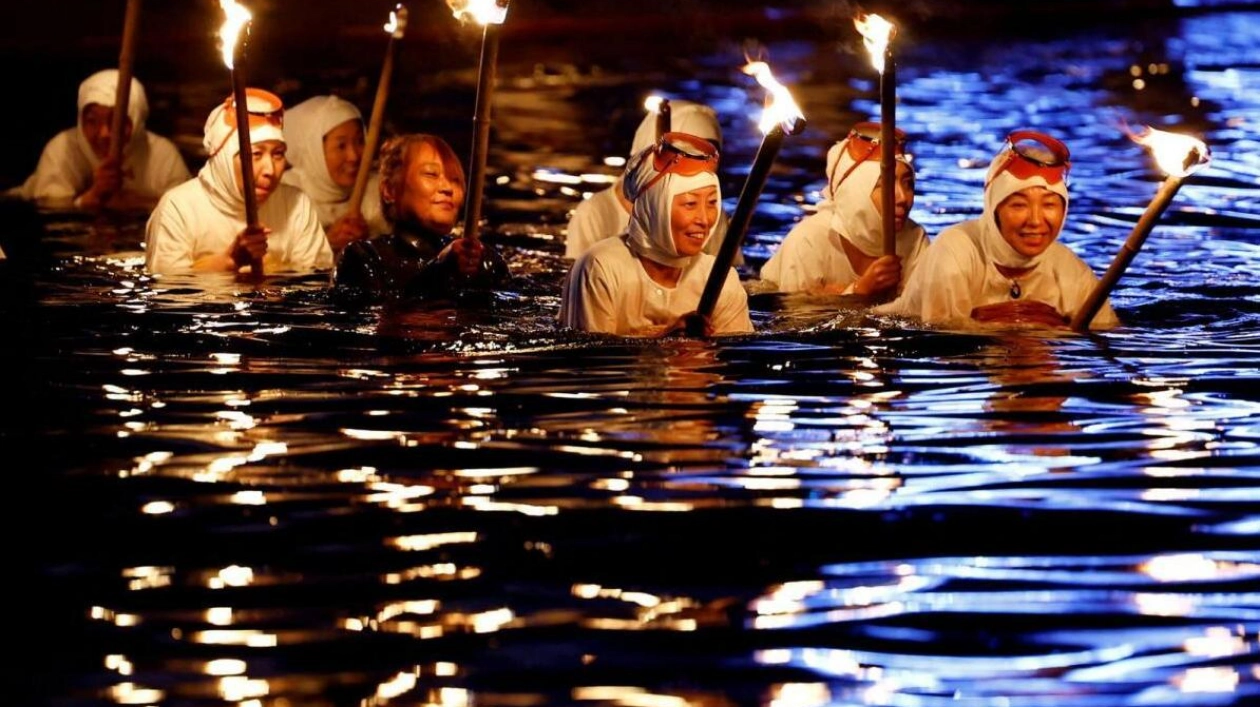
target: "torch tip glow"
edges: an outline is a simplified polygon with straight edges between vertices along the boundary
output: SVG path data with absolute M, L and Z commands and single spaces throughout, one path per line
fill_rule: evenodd
M 877 14 L 860 13 L 854 20 L 854 25 L 863 37 L 864 45 L 869 53 L 873 68 L 880 73 L 884 72 L 888 49 L 897 32 L 896 26 Z
M 776 80 L 767 62 L 753 61 L 741 68 L 744 73 L 755 77 L 759 83 L 770 92 L 768 103 L 759 122 L 759 128 L 766 134 L 777 125 L 790 134 L 797 132 L 803 124 L 804 116 L 788 89 Z
M 408 11 L 400 2 L 394 10 L 390 12 L 390 16 L 389 20 L 384 26 L 385 32 L 389 34 L 395 39 L 402 39 L 407 22 Z
M 656 95 L 651 95 L 644 100 L 644 107 L 648 112 L 655 113 L 659 112 L 661 105 L 664 100 L 663 97 Z
M 239 37 L 241 31 L 252 18 L 252 14 L 245 8 L 233 0 L 220 0 L 220 5 L 225 14 L 225 20 L 219 31 L 223 59 L 227 68 L 234 69 L 234 58 Z
M 1201 169 L 1210 162 L 1210 150 L 1203 141 L 1188 135 L 1163 131 L 1146 126 L 1142 132 L 1130 135 L 1131 139 L 1149 149 L 1160 169 L 1170 176 L 1183 178 Z
M 446 0 L 455 17 L 461 21 L 472 19 L 481 25 L 496 24 L 501 24 L 505 21 L 508 8 L 509 0 Z

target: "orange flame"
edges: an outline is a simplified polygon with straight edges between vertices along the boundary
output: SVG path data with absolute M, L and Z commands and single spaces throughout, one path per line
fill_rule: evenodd
M 884 74 L 888 47 L 896 35 L 897 27 L 877 14 L 869 14 L 863 13 L 854 19 L 855 26 L 863 38 L 864 45 L 870 55 L 873 68 L 881 74 Z
M 222 55 L 226 68 L 234 69 L 234 58 L 240 33 L 243 28 L 251 21 L 252 15 L 248 10 L 233 0 L 220 0 L 220 5 L 225 14 L 225 20 L 219 31 Z
M 461 21 L 471 19 L 482 25 L 493 24 L 501 24 L 505 21 L 508 8 L 508 0 L 447 0 L 447 4 L 452 10 L 455 17 Z
M 1210 160 L 1210 151 L 1207 145 L 1199 139 L 1187 135 L 1162 131 L 1146 126 L 1143 131 L 1137 134 L 1130 134 L 1131 139 L 1147 148 L 1152 154 L 1161 170 L 1173 177 L 1184 178 L 1206 166 Z
M 400 2 L 394 10 L 390 12 L 390 16 L 389 20 L 384 26 L 385 32 L 389 34 L 395 39 L 402 39 L 407 22 L 408 11 Z
M 774 126 L 778 125 L 788 132 L 792 132 L 796 122 L 805 118 L 789 90 L 775 79 L 768 64 L 760 61 L 753 61 L 741 68 L 744 73 L 755 77 L 759 83 L 770 92 L 765 110 L 759 122 L 759 126 L 763 133 L 768 133 Z

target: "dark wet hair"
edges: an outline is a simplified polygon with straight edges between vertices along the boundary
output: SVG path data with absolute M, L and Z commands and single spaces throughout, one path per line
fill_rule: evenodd
M 380 149 L 380 162 L 379 171 L 381 184 L 390 183 L 395 194 L 401 193 L 407 166 L 413 153 L 413 149 L 426 144 L 433 148 L 438 154 L 448 178 L 462 186 L 465 181 L 465 173 L 459 158 L 451 146 L 440 136 L 423 133 L 411 133 L 396 136 L 387 140 Z M 392 222 L 397 222 L 397 203 L 382 198 L 382 207 L 383 215 Z

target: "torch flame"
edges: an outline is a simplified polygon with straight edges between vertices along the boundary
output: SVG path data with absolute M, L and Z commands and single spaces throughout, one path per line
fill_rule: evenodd
M 1151 152 L 1161 170 L 1172 177 L 1186 177 L 1206 165 L 1210 160 L 1210 151 L 1206 144 L 1198 139 L 1187 135 L 1162 131 L 1146 126 L 1143 132 L 1129 136 L 1136 142 L 1148 148 Z
M 402 39 L 407 22 L 407 9 L 399 2 L 394 10 L 390 12 L 389 20 L 384 26 L 385 32 L 389 34 L 395 39 Z
M 240 33 L 244 26 L 250 22 L 252 15 L 247 9 L 232 0 L 220 0 L 220 5 L 225 14 L 225 20 L 219 31 L 219 35 L 224 63 L 228 69 L 234 69 L 234 57 Z
M 743 73 L 754 76 L 760 84 L 770 92 L 767 105 L 759 122 L 759 126 L 763 133 L 768 133 L 775 125 L 779 125 L 788 133 L 794 132 L 796 123 L 805 118 L 788 89 L 776 80 L 766 62 L 755 61 L 749 63 L 742 68 Z
M 881 74 L 884 73 L 888 46 L 896 35 L 896 26 L 878 15 L 862 13 L 854 19 L 855 26 L 863 38 L 864 45 L 870 55 L 873 68 Z
M 501 24 L 505 21 L 508 8 L 508 0 L 447 0 L 447 4 L 452 10 L 455 17 L 461 21 L 472 19 L 481 25 L 494 24 Z
M 660 96 L 652 95 L 644 100 L 644 109 L 651 113 L 658 113 L 661 105 L 664 99 Z

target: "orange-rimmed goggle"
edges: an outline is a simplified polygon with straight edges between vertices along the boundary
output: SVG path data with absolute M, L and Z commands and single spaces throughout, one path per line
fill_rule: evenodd
M 246 106 L 250 131 L 269 124 L 282 130 L 284 111 L 283 102 L 278 96 L 265 90 L 256 88 L 246 88 Z M 230 129 L 224 139 L 208 156 L 213 157 L 222 149 L 236 132 L 237 124 L 236 102 L 234 96 L 230 96 L 224 101 L 223 121 Z
M 832 187 L 833 193 L 861 163 L 868 161 L 881 161 L 883 156 L 882 126 L 875 122 L 863 122 L 855 125 L 846 138 L 846 151 L 853 161 L 852 165 L 836 180 Z M 905 159 L 906 133 L 900 129 L 894 128 L 894 156 L 899 159 Z
M 1070 152 L 1064 143 L 1046 134 L 1030 130 L 1020 130 L 1010 133 L 1006 141 L 1004 162 L 994 171 L 989 183 L 1004 171 L 1008 171 L 1018 179 L 1024 180 L 1040 176 L 1049 184 L 1056 184 L 1064 181 L 1070 169 Z
M 686 133 L 676 132 L 667 132 L 658 140 L 651 153 L 654 168 L 658 173 L 639 192 L 645 192 L 667 174 L 678 174 L 682 176 L 692 176 L 706 172 L 716 173 L 719 160 L 719 151 L 710 141 Z

